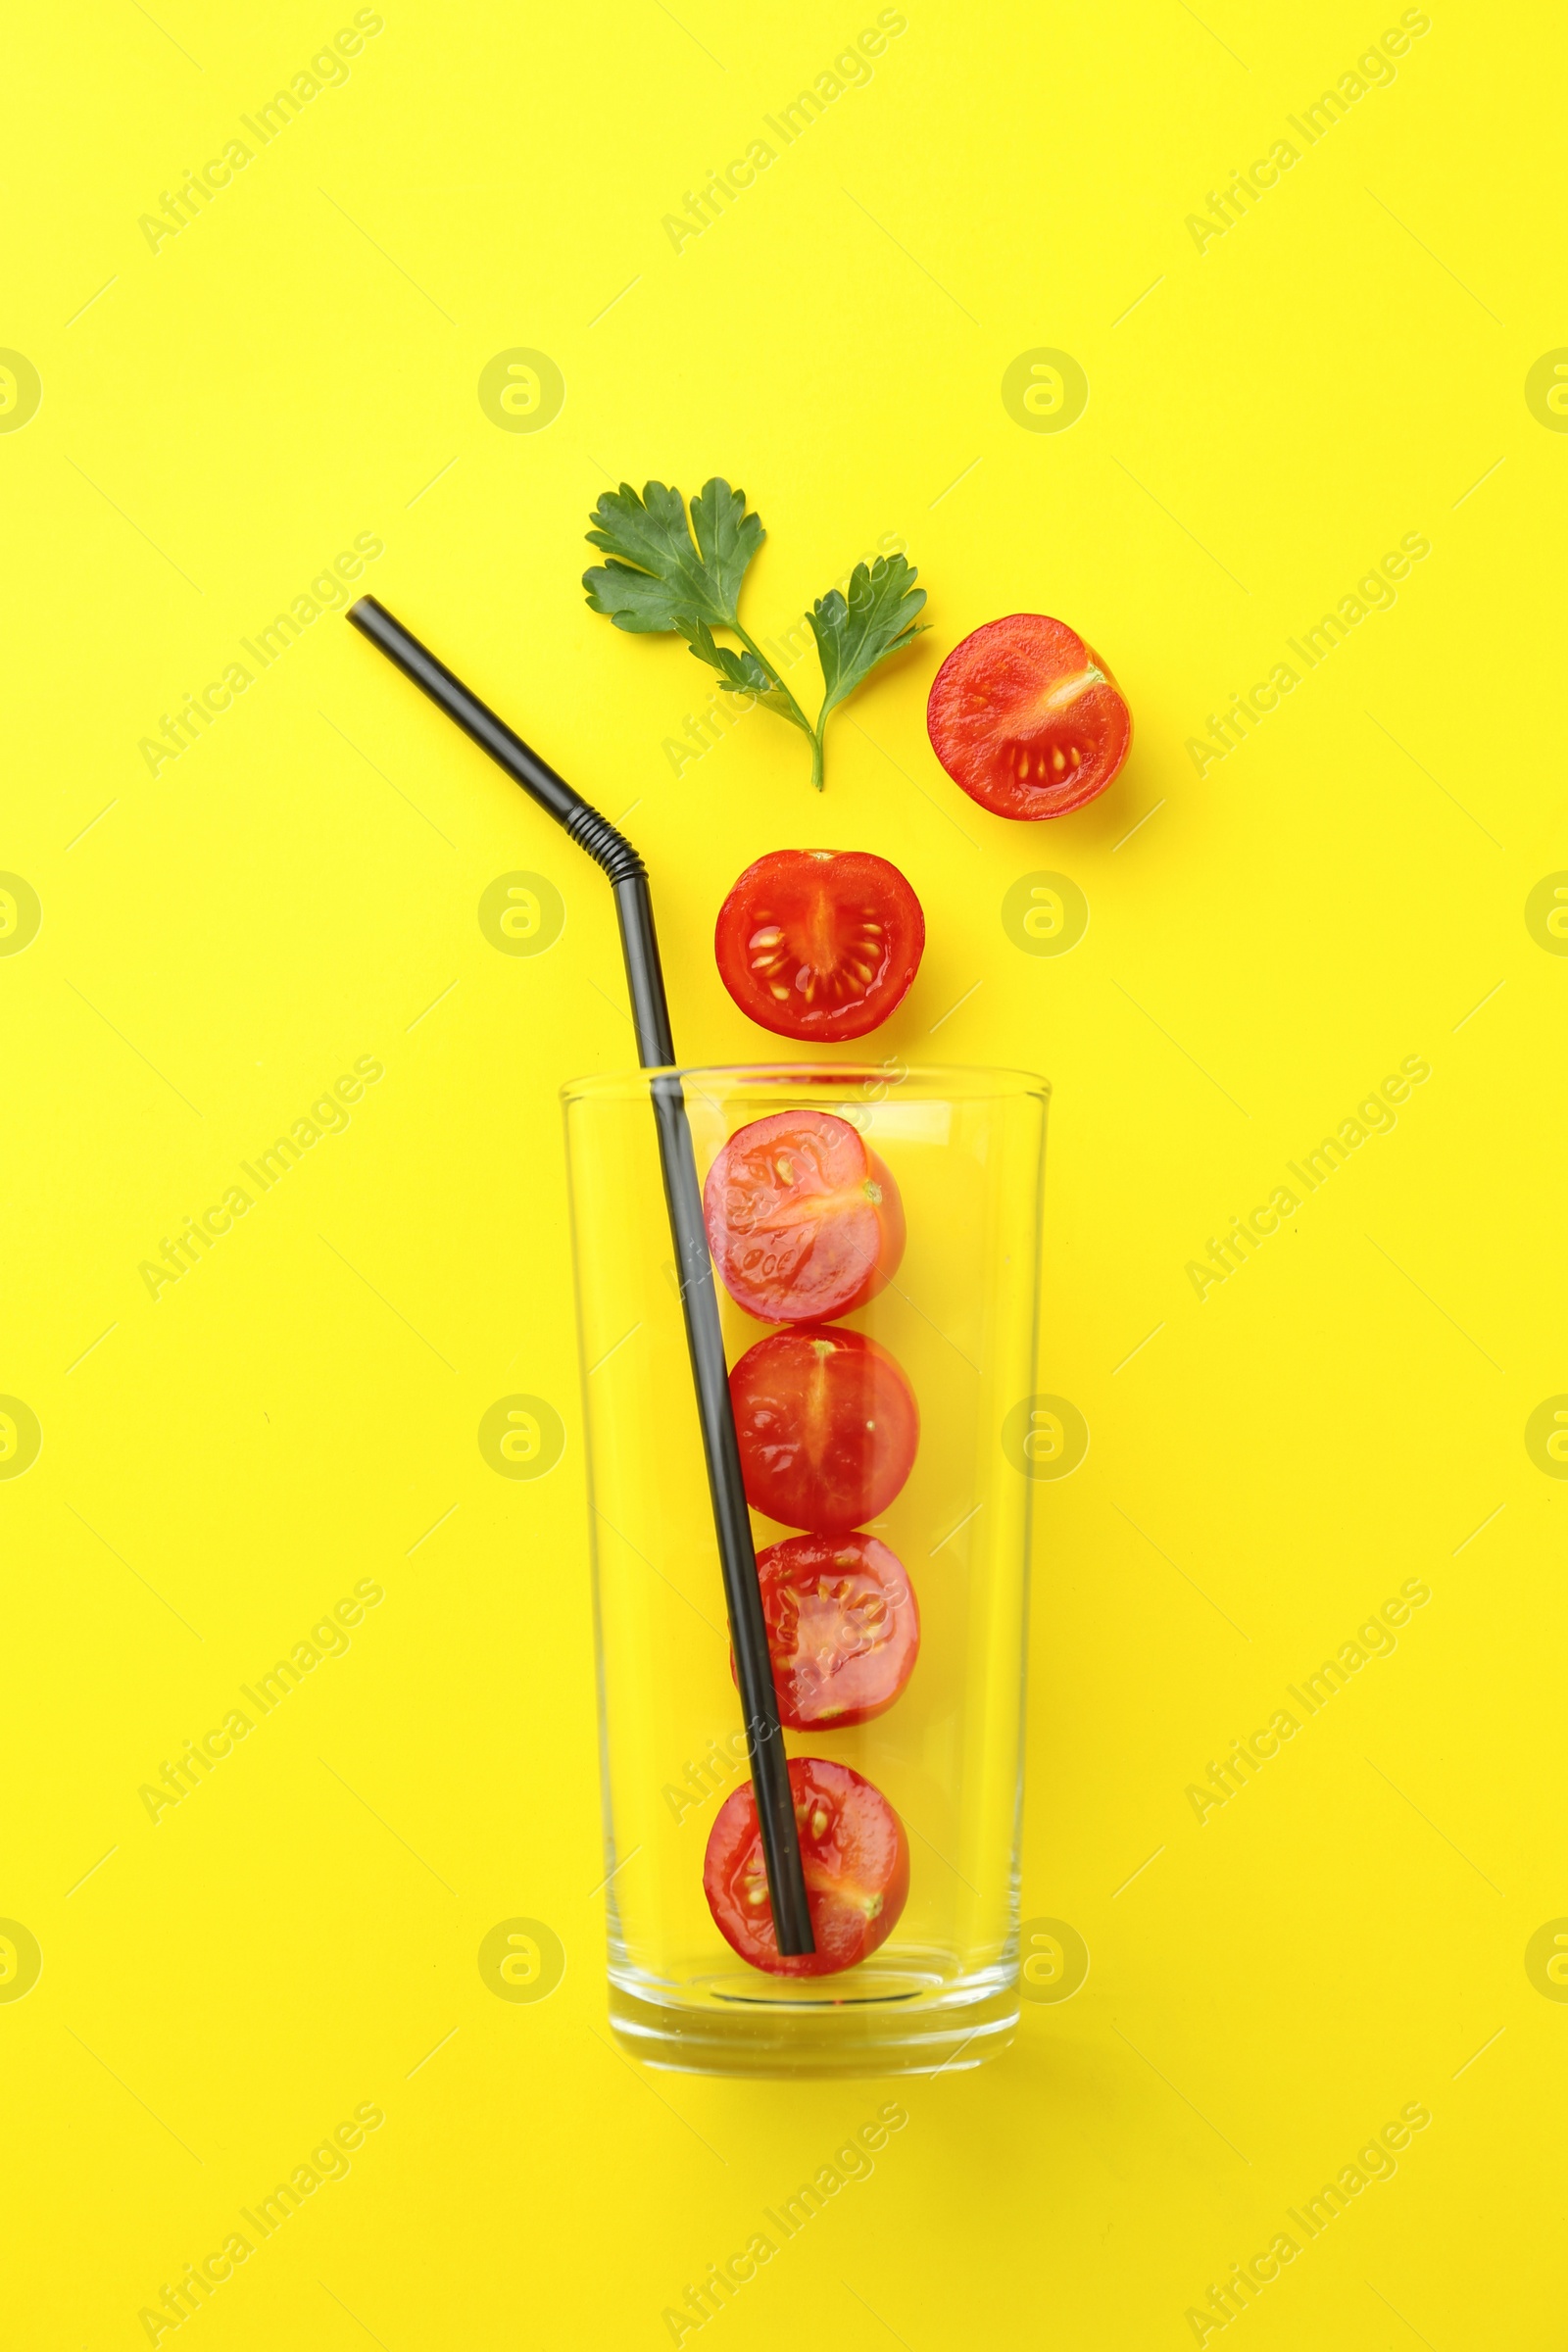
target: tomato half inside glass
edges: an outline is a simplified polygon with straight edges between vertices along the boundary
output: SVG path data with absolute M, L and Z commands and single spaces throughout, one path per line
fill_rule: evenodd
M 908 1381 L 892 1355 L 875 1342 L 853 1330 L 818 1325 L 773 1333 L 747 1350 L 731 1371 L 730 1384 L 746 1494 L 753 1507 L 783 1525 L 829 1535 L 847 1534 L 880 1515 L 900 1493 L 913 1464 L 919 1434 L 918 1410 Z
M 716 1926 L 732 1948 L 753 1967 L 777 1976 L 817 1977 L 839 1973 L 866 1958 L 885 1941 L 904 1910 L 909 1888 L 909 1848 L 900 1817 L 875 1786 L 848 1766 L 818 1758 L 795 1758 L 788 1767 L 815 1952 L 791 1957 L 778 1953 L 753 1790 L 749 1784 L 735 1789 L 720 1809 L 709 1838 L 704 1870 L 705 1892 Z
M 745 1126 L 724 1146 L 710 1170 L 703 1197 L 707 1231 L 718 1272 L 732 1298 L 748 1313 L 767 1322 L 816 1322 L 848 1313 L 875 1297 L 897 1269 L 906 1244 L 905 1218 L 897 1186 L 887 1168 L 849 1122 L 831 1113 L 806 1109 L 782 1112 Z
M 1126 760 L 1132 737 L 1131 711 L 1107 667 L 1078 634 L 1059 620 L 1034 614 L 1014 614 L 986 624 L 964 639 L 941 666 L 928 698 L 927 724 L 932 747 L 948 774 L 982 807 L 1008 818 L 1043 820 L 1075 810 L 1108 787 Z
M 741 1010 L 760 1026 L 790 1038 L 833 1043 L 862 1037 L 886 1020 L 908 990 L 920 962 L 925 937 L 924 916 L 912 887 L 891 861 L 869 853 L 784 849 L 765 856 L 743 872 L 722 904 L 715 928 L 715 954 L 722 982 Z
M 850 1728 L 883 1713 L 900 1695 L 913 1671 L 920 1640 L 918 1607 L 904 1566 L 888 1546 L 870 1534 L 856 1533 L 841 1538 L 805 1533 L 763 1549 L 757 1562 L 781 1722 L 797 1730 Z

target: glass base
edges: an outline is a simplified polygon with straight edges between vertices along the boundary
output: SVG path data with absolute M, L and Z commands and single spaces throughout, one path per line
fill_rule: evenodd
M 802 1986 L 751 1975 L 718 1977 L 681 1996 L 673 1988 L 612 1975 L 609 1989 L 609 2019 L 618 2046 L 642 2064 L 668 2071 L 751 2078 L 873 2078 L 971 2070 L 1002 2054 L 1012 2040 L 1020 2012 L 1015 1974 L 934 1990 L 928 1979 L 889 1970 L 885 1986 L 868 1967 L 856 1970 L 851 1997 L 825 1997 L 821 1981 L 804 1998 Z

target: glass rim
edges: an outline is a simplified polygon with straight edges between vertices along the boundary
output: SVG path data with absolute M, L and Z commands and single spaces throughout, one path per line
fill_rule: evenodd
M 655 1078 L 671 1076 L 695 1087 L 723 1087 L 729 1091 L 812 1087 L 843 1092 L 855 1088 L 878 1088 L 882 1100 L 996 1101 L 1030 1098 L 1049 1102 L 1052 1083 L 1034 1071 L 983 1065 L 906 1064 L 897 1055 L 886 1062 L 781 1061 L 687 1065 L 677 1063 L 662 1068 L 594 1073 L 566 1081 L 560 1089 L 562 1102 L 618 1102 L 645 1098 Z

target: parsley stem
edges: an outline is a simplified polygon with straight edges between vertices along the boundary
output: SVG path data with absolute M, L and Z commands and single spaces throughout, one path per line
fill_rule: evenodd
M 756 643 L 737 618 L 727 623 L 767 674 L 788 706 L 794 722 L 816 742 L 815 734 L 808 720 L 777 670 L 764 657 Z M 818 771 L 820 766 L 820 746 L 818 742 L 815 756 Z
M 823 789 L 823 726 L 813 727 L 776 668 L 768 662 L 737 618 L 728 624 L 770 678 L 788 707 L 785 714 L 809 737 L 812 749 L 811 784 L 820 793 Z

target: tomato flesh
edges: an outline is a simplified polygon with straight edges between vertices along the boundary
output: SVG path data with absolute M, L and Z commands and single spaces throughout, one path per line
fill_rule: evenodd
M 870 853 L 785 849 L 765 856 L 743 871 L 722 904 L 715 928 L 715 956 L 724 985 L 740 1009 L 761 1028 L 795 1039 L 833 1043 L 862 1037 L 886 1020 L 907 992 L 920 962 L 925 937 L 924 917 L 913 889 L 893 863 Z
M 897 1813 L 875 1786 L 849 1767 L 822 1758 L 792 1758 L 788 1768 L 815 1951 L 809 1955 L 784 1956 L 777 1948 L 754 1793 L 748 1783 L 734 1790 L 717 1813 L 707 1846 L 703 1886 L 715 1923 L 730 1946 L 751 1966 L 776 1976 L 820 1977 L 848 1970 L 876 1950 L 894 1929 L 907 1900 L 909 1874 L 908 1840 Z
M 963 640 L 942 664 L 928 699 L 927 733 L 947 774 L 979 804 L 1000 816 L 1042 820 L 1077 809 L 1108 787 L 1126 760 L 1132 734 L 1131 710 L 1109 671 L 1086 642 L 1063 622 L 1037 614 L 1015 614 L 987 623 Z
M 919 1650 L 919 1613 L 912 1589 L 898 1557 L 874 1536 L 856 1532 L 840 1539 L 806 1533 L 767 1547 L 758 1555 L 758 1570 L 781 1721 L 788 1729 L 846 1729 L 872 1719 L 892 1705 L 907 1684 Z
M 888 1169 L 849 1122 L 831 1113 L 801 1108 L 776 1114 L 741 1128 L 716 1156 L 704 1187 L 704 1210 L 710 1245 L 721 1278 L 735 1302 L 761 1321 L 793 1323 L 833 1319 L 869 1301 L 898 1270 L 906 1234 L 900 1194 Z
M 745 1488 L 752 1507 L 783 1525 L 832 1536 L 851 1533 L 881 1514 L 900 1493 L 913 1465 L 920 1421 L 912 1390 L 894 1357 L 877 1343 L 853 1330 L 817 1325 L 772 1333 L 746 1351 L 731 1371 L 730 1384 Z

